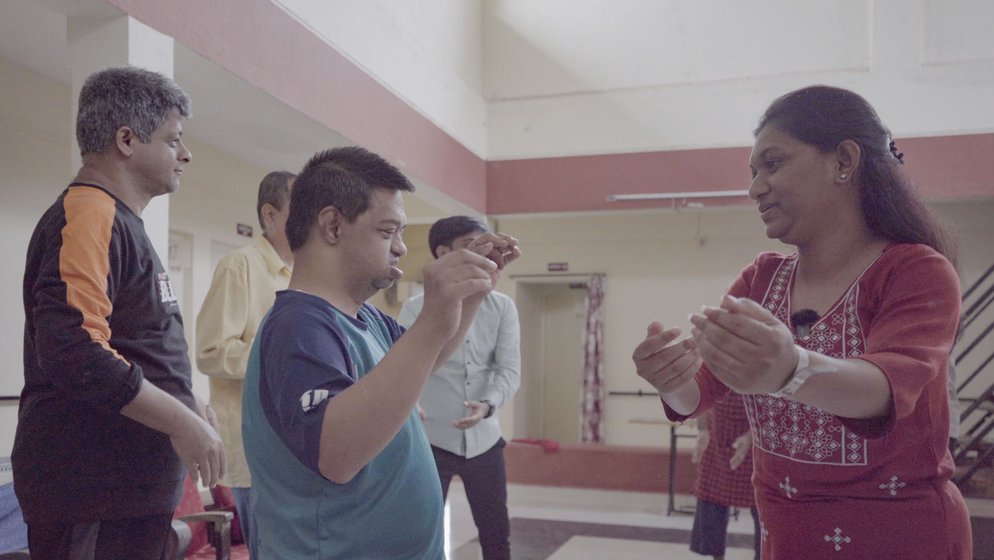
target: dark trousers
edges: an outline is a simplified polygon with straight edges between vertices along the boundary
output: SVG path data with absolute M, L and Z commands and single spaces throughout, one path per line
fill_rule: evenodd
M 731 507 L 709 501 L 698 499 L 691 536 L 690 550 L 698 554 L 714 556 L 725 556 L 727 530 Z M 760 543 L 761 533 L 760 529 L 758 512 L 754 506 L 751 511 L 755 527 L 754 539 L 755 559 L 760 560 Z
M 116 519 L 70 524 L 40 524 L 28 523 L 28 543 L 32 560 L 162 560 L 171 527 L 171 513 L 152 516 Z
M 441 483 L 444 503 L 452 477 L 457 474 L 463 482 L 474 522 L 478 530 L 484 560 L 510 560 L 509 536 L 510 532 L 507 504 L 506 476 L 503 449 L 506 444 L 501 438 L 493 447 L 481 455 L 469 459 L 432 446 Z

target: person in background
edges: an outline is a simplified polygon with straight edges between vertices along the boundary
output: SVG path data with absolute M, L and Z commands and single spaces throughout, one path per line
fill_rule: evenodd
M 692 337 L 678 341 L 679 329 L 666 329 L 655 320 L 633 354 L 638 374 L 659 390 L 668 417 L 675 422 L 704 412 L 731 391 L 743 394 L 754 440 L 754 487 L 763 531 L 763 559 L 899 558 L 903 560 L 972 559 L 971 527 L 965 501 L 950 480 L 955 468 L 949 450 L 948 356 L 956 334 L 960 304 L 959 281 L 946 237 L 902 173 L 903 156 L 869 103 L 855 92 L 827 86 L 810 86 L 775 99 L 760 120 L 750 161 L 752 176 L 749 195 L 755 201 L 768 236 L 797 248 L 793 254 L 763 253 L 741 272 L 718 307 L 707 307 L 691 317 Z
M 255 340 L 249 360 L 243 396 L 243 435 L 250 472 L 259 558 L 302 559 L 373 558 L 440 560 L 444 558 L 441 490 L 427 438 L 414 407 L 428 377 L 461 344 L 482 302 L 495 285 L 497 272 L 520 255 L 516 240 L 506 235 L 483 234 L 463 250 L 454 251 L 425 266 L 425 308 L 408 330 L 365 301 L 403 276 L 397 264 L 406 251 L 402 236 L 406 223 L 402 194 L 415 188 L 399 170 L 375 154 L 354 146 L 319 152 L 305 166 L 294 184 L 286 230 L 295 261 L 289 289 L 279 293 Z
M 178 302 L 167 273 L 146 234 L 140 214 L 152 198 L 174 192 L 191 154 L 182 141 L 183 123 L 190 115 L 190 100 L 175 82 L 157 73 L 133 67 L 107 68 L 88 77 L 80 92 L 76 131 L 83 164 L 75 178 L 40 219 L 29 244 L 24 280 L 25 340 L 23 389 L 12 457 L 16 493 L 27 523 L 30 554 L 33 559 L 161 559 L 187 470 L 211 487 L 225 474 L 224 454 L 213 413 L 191 393 L 191 371 Z
M 212 282 L 196 320 L 197 369 L 210 377 L 210 404 L 216 412 L 225 449 L 227 472 L 221 483 L 231 488 L 244 540 L 252 553 L 252 518 L 249 495 L 252 481 L 244 454 L 241 432 L 243 383 L 250 350 L 260 323 L 273 303 L 277 291 L 286 289 L 289 283 L 293 258 L 285 232 L 285 224 L 289 213 L 290 191 L 295 175 L 287 171 L 275 171 L 267 174 L 258 186 L 257 213 L 262 232 L 259 240 L 226 256 L 218 263 Z
M 712 556 L 716 560 L 724 560 L 725 555 L 727 531 L 731 507 L 749 508 L 755 525 L 754 539 L 755 559 L 760 559 L 760 535 L 759 516 L 756 510 L 752 482 L 752 438 L 748 421 L 741 397 L 731 394 L 715 404 L 711 410 L 697 417 L 698 436 L 691 460 L 698 466 L 695 494 L 697 498 L 690 548 L 695 553 Z
M 463 341 L 452 355 L 428 379 L 420 398 L 421 415 L 428 435 L 442 487 L 443 502 L 446 497 L 452 477 L 456 474 L 463 482 L 485 560 L 506 560 L 510 558 L 510 526 L 507 507 L 506 475 L 503 451 L 505 445 L 495 411 L 512 398 L 520 385 L 520 331 L 517 310 L 512 298 L 492 290 L 484 299 Z M 429 247 L 433 257 L 439 258 L 451 252 L 464 249 L 490 230 L 481 221 L 467 216 L 454 216 L 437 221 L 429 230 Z M 413 325 L 424 305 L 424 293 L 404 301 L 398 322 L 407 328 Z

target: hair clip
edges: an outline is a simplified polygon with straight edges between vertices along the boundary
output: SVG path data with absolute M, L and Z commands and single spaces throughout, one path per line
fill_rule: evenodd
M 889 143 L 889 147 L 890 151 L 895 158 L 899 161 L 899 163 L 903 164 L 903 158 L 904 154 L 898 151 L 895 141 L 891 140 Z

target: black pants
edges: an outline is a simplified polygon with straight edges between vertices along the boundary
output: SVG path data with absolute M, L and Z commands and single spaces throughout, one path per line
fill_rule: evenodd
M 727 530 L 731 507 L 709 501 L 698 499 L 695 514 L 691 537 L 690 550 L 698 554 L 714 556 L 725 556 Z M 754 539 L 755 559 L 760 560 L 760 540 L 761 536 L 758 513 L 754 506 L 751 511 L 755 527 Z
M 28 543 L 32 560 L 162 560 L 168 537 L 171 531 L 171 513 L 144 517 L 115 519 L 71 524 L 40 524 L 28 523 Z
M 432 446 L 442 488 L 444 502 L 452 477 L 457 474 L 463 482 L 474 522 L 478 530 L 484 560 L 510 560 L 509 536 L 510 532 L 507 504 L 506 476 L 503 449 L 506 444 L 502 438 L 493 447 L 481 455 L 469 459 Z

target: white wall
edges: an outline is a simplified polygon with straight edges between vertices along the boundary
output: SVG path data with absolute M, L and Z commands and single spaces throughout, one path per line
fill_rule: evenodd
M 0 396 L 18 395 L 22 386 L 23 324 L 22 280 L 27 246 L 35 224 L 40 216 L 66 186 L 70 177 L 69 168 L 70 139 L 68 125 L 70 115 L 68 88 L 0 58 L 0 182 L 2 201 L 0 205 L 0 251 L 6 262 L 0 273 Z M 8 456 L 12 446 L 17 409 L 16 403 L 0 403 L 0 456 Z
M 311 0 L 273 0 L 306 25 L 317 35 L 349 57 L 366 71 L 478 156 L 486 156 L 486 107 L 481 94 L 482 73 L 481 0 L 429 0 L 407 1 L 385 0 L 338 0 L 315 2 Z
M 748 2 L 661 0 L 627 0 L 620 2 L 560 0 L 415 0 L 273 0 L 479 156 L 489 160 L 747 145 L 757 118 L 770 101 L 786 91 L 816 82 L 851 87 L 869 98 L 898 137 L 994 131 L 994 109 L 985 101 L 994 97 L 994 36 L 984 31 L 994 19 L 994 5 L 986 0 L 830 0 L 800 4 L 791 0 Z
M 742 2 L 663 0 L 627 0 L 623 2 L 488 0 L 484 3 L 484 88 L 488 102 L 488 160 L 748 145 L 758 116 L 775 97 L 806 84 L 825 83 L 854 89 L 868 98 L 897 137 L 994 131 L 994 107 L 987 100 L 994 98 L 994 36 L 977 30 L 994 20 L 994 5 L 986 0 L 833 0 L 799 3 L 788 0 Z

